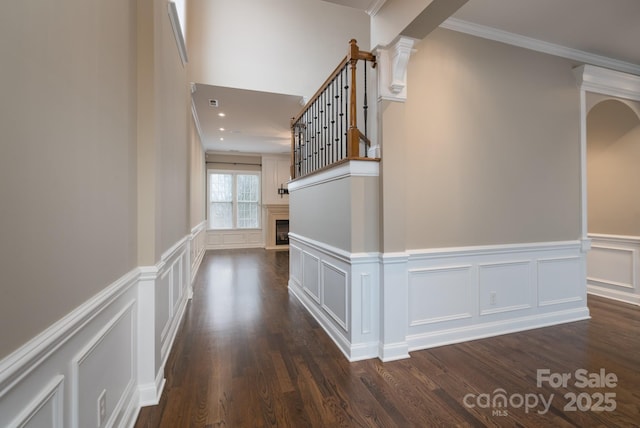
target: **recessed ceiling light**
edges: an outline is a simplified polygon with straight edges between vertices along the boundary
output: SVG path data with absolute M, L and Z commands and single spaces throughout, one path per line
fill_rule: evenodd
M 226 115 L 225 113 L 221 112 L 217 114 L 219 115 L 217 116 L 221 117 L 225 117 Z
M 219 127 L 219 131 L 225 131 L 225 128 L 221 127 L 220 129 Z
M 222 137 L 218 140 L 223 141 L 224 141 L 224 138 Z

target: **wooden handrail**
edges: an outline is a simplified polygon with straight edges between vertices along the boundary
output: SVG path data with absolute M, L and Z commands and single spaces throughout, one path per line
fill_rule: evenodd
M 355 39 L 349 41 L 349 52 L 295 117 L 291 119 L 292 141 L 291 159 L 291 174 L 292 180 L 349 159 L 360 159 L 360 142 L 364 141 L 366 149 L 371 144 L 367 137 L 358 129 L 357 76 L 357 62 L 361 60 L 370 62 L 372 67 L 376 67 L 376 58 L 372 53 L 360 50 Z M 364 110 L 366 114 L 366 96 L 364 97 Z
M 377 64 L 375 55 L 369 52 L 364 51 L 360 51 L 357 45 L 357 41 L 354 39 L 350 39 L 350 47 L 349 54 L 345 57 L 342 60 L 311 98 L 305 104 L 298 114 L 292 118 L 291 123 L 292 125 L 297 122 L 307 109 L 311 106 L 330 84 L 340 73 L 344 68 L 348 64 L 353 60 L 365 60 L 371 62 L 374 69 Z

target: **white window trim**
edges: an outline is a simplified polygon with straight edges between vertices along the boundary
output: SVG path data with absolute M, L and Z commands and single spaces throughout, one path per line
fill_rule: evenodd
M 262 216 L 262 180 L 260 171 L 219 169 L 207 169 L 206 192 L 207 230 L 216 231 L 257 231 L 262 230 L 262 225 L 263 221 Z M 234 227 L 228 228 L 212 228 L 210 223 L 211 219 L 211 204 L 209 187 L 210 185 L 210 174 L 229 174 L 233 175 L 232 186 L 232 193 L 233 197 L 232 206 L 232 217 Z M 237 215 L 238 205 L 236 189 L 236 175 L 256 175 L 258 178 L 259 189 L 258 190 L 258 227 L 254 228 L 237 228 Z

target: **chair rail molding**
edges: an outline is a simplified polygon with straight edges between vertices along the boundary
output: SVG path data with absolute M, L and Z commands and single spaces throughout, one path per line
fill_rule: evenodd
M 155 265 L 135 267 L 15 351 L 0 361 L 0 426 L 21 427 L 25 426 L 78 427 L 95 426 L 95 404 L 100 396 L 106 396 L 103 426 L 134 426 L 140 406 L 157 404 L 164 385 L 164 367 L 189 300 L 192 275 L 189 244 L 194 235 L 189 234 L 168 249 Z M 192 231 L 203 236 L 201 227 Z

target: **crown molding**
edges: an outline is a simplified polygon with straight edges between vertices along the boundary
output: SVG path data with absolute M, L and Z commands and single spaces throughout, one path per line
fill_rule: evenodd
M 375 16 L 382 7 L 386 2 L 388 0 L 372 0 L 372 3 L 366 11 L 367 14 L 372 17 Z
M 451 30 L 528 49 L 569 59 L 632 74 L 640 75 L 640 65 L 618 60 L 611 58 L 551 43 L 486 26 L 473 23 L 453 18 L 449 18 L 440 25 L 440 27 Z
M 603 68 L 591 65 L 582 65 L 574 68 L 574 73 L 581 89 L 591 92 L 599 93 L 612 96 L 640 101 L 640 76 L 630 74 Z
M 171 25 L 176 42 L 179 53 L 183 66 L 187 64 L 188 60 L 186 45 L 181 27 L 176 5 L 174 1 L 168 1 L 168 13 L 170 20 Z

